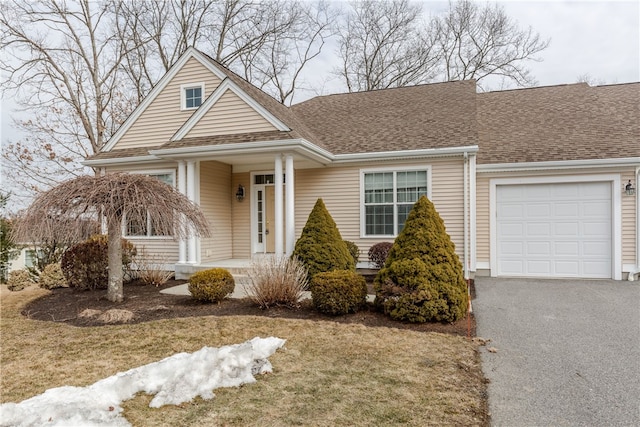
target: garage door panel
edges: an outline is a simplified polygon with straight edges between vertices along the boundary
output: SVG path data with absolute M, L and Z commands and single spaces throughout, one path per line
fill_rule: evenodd
M 554 250 L 552 256 L 568 257 L 566 256 L 574 257 L 578 257 L 580 254 L 580 246 L 578 242 L 572 241 L 557 241 L 553 243 Z
M 578 221 L 566 222 L 568 221 L 558 222 L 553 223 L 554 233 L 555 236 L 560 236 L 564 237 L 568 236 L 572 236 L 576 237 L 579 236 L 580 226 Z
M 546 222 L 526 222 L 526 236 L 534 238 L 546 237 L 551 236 L 551 229 L 552 227 L 550 223 Z
M 579 275 L 580 267 L 580 262 L 576 260 L 571 261 L 555 261 L 555 275 L 559 275 L 567 277 L 574 277 Z
M 580 208 L 578 203 L 572 202 L 571 203 L 567 202 L 558 202 L 553 205 L 553 212 L 555 217 L 562 217 L 571 219 L 579 217 L 579 212 Z
M 527 249 L 526 256 L 543 256 L 547 257 L 551 256 L 551 246 L 550 242 L 546 241 L 533 241 L 527 242 Z
M 499 185 L 497 189 L 497 252 L 498 275 L 506 275 L 540 277 L 581 277 L 610 278 L 612 274 L 612 229 L 611 184 L 607 182 L 581 182 L 575 183 Z

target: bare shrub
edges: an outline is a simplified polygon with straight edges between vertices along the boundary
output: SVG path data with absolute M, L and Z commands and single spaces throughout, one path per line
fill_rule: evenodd
M 247 285 L 247 291 L 250 299 L 260 307 L 266 309 L 275 306 L 285 306 L 291 308 L 298 307 L 304 291 L 308 286 L 307 271 L 303 264 L 297 258 L 277 257 L 269 257 L 253 262 L 249 274 L 250 284 Z
M 7 282 L 7 286 L 10 291 L 20 291 L 27 287 L 31 286 L 35 283 L 26 269 L 23 269 L 10 272 L 8 278 Z
M 133 268 L 129 273 L 132 279 L 137 279 L 145 285 L 153 285 L 157 287 L 164 284 L 173 277 L 174 272 L 165 268 L 169 264 L 168 257 L 155 253 L 149 253 L 142 247 L 134 258 L 133 264 L 135 265 L 135 271 Z

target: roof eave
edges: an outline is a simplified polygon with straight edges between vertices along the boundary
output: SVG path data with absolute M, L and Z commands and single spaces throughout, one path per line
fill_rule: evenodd
M 102 159 L 85 160 L 81 162 L 82 165 L 90 167 L 99 167 L 114 166 L 124 164 L 141 164 L 145 163 L 156 162 L 162 159 L 154 155 L 145 155 L 143 156 L 121 157 Z
M 476 167 L 478 173 L 519 171 L 532 170 L 570 169 L 585 168 L 619 167 L 624 166 L 636 166 L 640 165 L 640 157 L 628 157 L 626 158 L 592 159 L 582 160 L 547 161 L 535 162 L 502 163 L 482 164 L 478 164 Z

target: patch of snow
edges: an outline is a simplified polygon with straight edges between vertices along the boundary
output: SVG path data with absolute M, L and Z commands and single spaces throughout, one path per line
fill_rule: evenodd
M 123 417 L 121 403 L 141 392 L 155 395 L 149 407 L 156 408 L 169 404 L 177 405 L 199 396 L 206 400 L 215 397 L 212 390 L 221 387 L 233 387 L 255 382 L 254 375 L 271 372 L 273 367 L 267 358 L 284 345 L 286 341 L 277 337 L 261 338 L 257 337 L 244 343 L 217 348 L 205 347 L 193 353 L 179 353 L 164 359 L 106 378 L 86 387 L 64 386 L 47 390 L 42 394 L 18 403 L 0 404 L 0 427 L 16 426 L 23 427 L 44 425 L 58 427 L 74 425 L 91 427 L 98 426 L 130 426 L 129 422 Z

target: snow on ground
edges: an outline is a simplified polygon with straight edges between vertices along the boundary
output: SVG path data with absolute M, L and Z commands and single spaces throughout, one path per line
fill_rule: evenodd
M 157 408 L 167 404 L 177 405 L 199 396 L 206 400 L 214 397 L 213 389 L 220 387 L 232 387 L 255 382 L 254 375 L 273 371 L 267 358 L 284 345 L 285 340 L 273 337 L 263 338 L 257 337 L 244 343 L 217 348 L 205 347 L 193 353 L 179 353 L 165 359 L 123 372 L 99 381 L 87 387 L 64 386 L 47 390 L 42 394 L 18 403 L 7 403 L 0 405 L 0 426 L 118 426 L 131 426 L 121 414 L 123 410 L 120 404 L 141 392 L 155 395 L 149 407 Z

